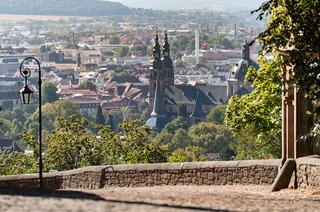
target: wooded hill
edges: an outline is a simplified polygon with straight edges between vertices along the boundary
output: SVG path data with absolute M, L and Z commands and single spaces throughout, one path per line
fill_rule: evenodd
M 70 16 L 98 16 L 121 15 L 128 15 L 132 13 L 132 9 L 120 3 L 116 2 L 105 1 L 97 0 L 59 0 L 61 1 L 53 0 L 39 0 L 35 1 L 15 0 L 8 1 L 0 1 L 0 14 L 7 14 L 40 15 L 47 15 Z

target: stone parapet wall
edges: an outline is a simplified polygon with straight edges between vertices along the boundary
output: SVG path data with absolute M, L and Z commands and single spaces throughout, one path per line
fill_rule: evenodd
M 141 164 L 102 166 L 88 167 L 74 170 L 58 172 L 44 173 L 43 175 L 44 189 L 95 189 L 107 187 L 131 187 L 152 186 L 175 185 L 221 185 L 244 184 L 272 184 L 277 176 L 280 163 L 280 160 L 253 160 L 249 161 L 224 161 L 202 162 L 177 163 Z M 26 175 L 22 175 L 0 176 L 0 187 L 31 188 L 37 188 L 38 182 L 38 174 L 30 174 Z
M 296 180 L 298 188 L 300 188 L 309 190 L 313 190 L 320 189 L 320 156 L 318 155 L 312 155 L 310 156 L 304 157 L 296 159 Z

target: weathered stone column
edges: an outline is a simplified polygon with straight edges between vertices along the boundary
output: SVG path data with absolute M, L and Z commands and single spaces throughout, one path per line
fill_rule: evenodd
M 304 92 L 298 91 L 295 85 L 287 82 L 294 76 L 290 72 L 291 67 L 283 67 L 282 70 L 283 87 L 282 100 L 282 164 L 289 158 L 297 159 L 296 158 L 313 154 L 313 143 L 299 140 L 299 136 L 306 134 L 312 125 L 313 121 L 311 117 L 307 118 L 307 111 L 312 109 L 312 105 L 307 101 L 305 97 Z
M 295 90 L 293 85 L 288 83 L 288 81 L 292 76 L 292 74 L 289 74 L 289 68 L 287 67 L 283 67 L 282 70 L 283 85 L 282 102 L 282 160 L 283 164 L 288 158 L 295 158 L 295 152 L 296 146 L 295 148 L 294 128 L 295 130 L 294 121 L 294 96 Z

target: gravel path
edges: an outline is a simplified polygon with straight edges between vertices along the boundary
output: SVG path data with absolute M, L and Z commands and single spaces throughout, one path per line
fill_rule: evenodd
M 143 211 L 161 212 L 174 211 L 247 211 L 309 211 L 311 212 L 320 211 L 320 191 L 308 191 L 289 189 L 285 189 L 278 192 L 269 193 L 270 186 L 248 186 L 234 185 L 232 186 L 171 186 L 153 187 L 123 188 L 118 187 L 95 190 L 64 190 L 52 191 L 24 190 L 0 189 L 0 211 L 87 211 Z

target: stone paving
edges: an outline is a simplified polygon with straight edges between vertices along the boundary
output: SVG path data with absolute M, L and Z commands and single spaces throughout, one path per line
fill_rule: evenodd
M 95 190 L 64 190 L 50 191 L 28 190 L 17 190 L 0 188 L 0 211 L 64 211 L 135 211 L 147 212 L 188 211 L 291 211 L 320 211 L 320 191 L 309 191 L 289 189 L 285 189 L 278 192 L 269 193 L 270 186 L 262 186 L 250 185 L 246 186 L 238 185 L 232 185 L 228 186 L 172 186 L 150 187 L 114 187 Z

